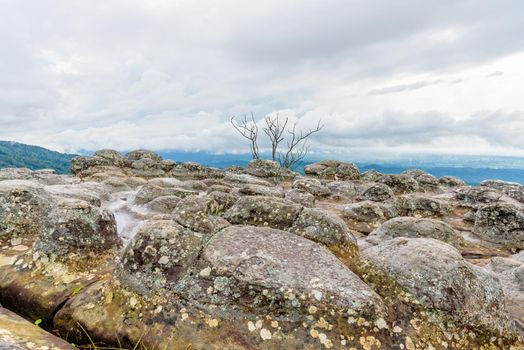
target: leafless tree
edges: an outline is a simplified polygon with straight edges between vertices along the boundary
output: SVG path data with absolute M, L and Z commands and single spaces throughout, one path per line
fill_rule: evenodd
M 314 129 L 310 129 L 306 132 L 302 131 L 297 131 L 296 128 L 297 124 L 294 122 L 292 129 L 288 130 L 291 138 L 290 140 L 286 141 L 287 145 L 286 151 L 279 154 L 279 159 L 278 159 L 280 166 L 290 169 L 294 168 L 301 160 L 303 160 L 309 151 L 309 146 L 307 143 L 307 139 L 312 135 L 320 131 L 324 126 L 321 122 L 321 120 L 319 120 L 316 127 Z
M 248 120 L 247 116 L 237 124 L 234 116 L 229 120 L 233 126 L 242 136 L 250 141 L 250 148 L 253 159 L 260 159 L 259 153 L 258 142 L 258 126 L 256 122 L 252 113 L 251 114 L 251 120 Z
M 319 120 L 316 127 L 305 132 L 301 130 L 297 130 L 297 125 L 295 122 L 292 127 L 287 129 L 289 122 L 289 118 L 281 119 L 277 113 L 275 116 L 267 115 L 264 119 L 265 126 L 262 129 L 269 139 L 271 144 L 271 155 L 273 161 L 278 161 L 281 167 L 290 168 L 294 168 L 300 161 L 304 159 L 309 150 L 309 146 L 307 142 L 308 138 L 322 129 L 324 125 Z M 250 121 L 246 117 L 237 124 L 234 117 L 231 118 L 231 122 L 234 127 L 242 136 L 250 141 L 250 147 L 252 155 L 254 159 L 260 159 L 258 143 L 258 126 L 252 113 Z M 284 134 L 286 130 L 289 135 L 289 139 L 285 140 Z M 283 150 L 281 145 L 284 140 L 286 142 L 286 146 Z

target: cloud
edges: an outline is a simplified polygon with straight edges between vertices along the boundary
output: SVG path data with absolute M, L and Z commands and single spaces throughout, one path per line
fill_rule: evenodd
M 503 0 L 496 3 L 487 0 L 399 1 L 328 0 L 323 2 L 271 1 L 252 3 L 232 0 L 220 1 L 160 1 L 143 2 L 118 0 L 82 1 L 6 1 L 0 24 L 0 139 L 15 140 L 70 151 L 111 147 L 123 150 L 139 148 L 221 151 L 248 151 L 247 147 L 229 126 L 229 116 L 253 113 L 259 117 L 271 112 L 286 113 L 306 128 L 322 118 L 327 127 L 312 141 L 315 149 L 325 152 L 355 149 L 365 152 L 380 149 L 386 152 L 432 150 L 436 152 L 463 151 L 462 142 L 467 139 L 469 148 L 489 153 L 511 152 L 524 155 L 521 135 L 524 103 L 519 96 L 523 90 L 524 24 L 520 17 L 524 4 L 517 0 Z

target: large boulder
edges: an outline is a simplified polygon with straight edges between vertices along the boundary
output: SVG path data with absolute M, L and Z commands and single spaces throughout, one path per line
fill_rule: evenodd
M 280 167 L 278 163 L 274 161 L 258 159 L 253 159 L 255 160 L 250 161 L 246 167 L 245 170 L 246 173 L 257 177 L 268 178 L 273 178 L 290 179 L 296 177 L 298 174 L 291 171 L 287 169 Z
M 102 149 L 102 150 L 95 151 L 94 156 L 106 159 L 112 162 L 113 165 L 120 167 L 126 166 L 130 164 L 130 162 L 119 152 L 115 150 L 109 149 Z
M 180 277 L 184 275 L 198 256 L 203 240 L 202 235 L 185 228 L 171 220 L 147 221 L 141 226 L 133 239 L 127 246 L 113 275 L 124 285 L 143 295 L 149 295 L 174 285 Z
M 406 211 L 412 210 L 413 211 L 409 214 L 414 216 L 429 217 L 441 217 L 450 214 L 452 210 L 452 206 L 447 202 L 443 200 L 433 198 L 425 195 L 417 194 L 412 194 L 403 196 L 405 201 L 400 200 L 396 199 L 397 205 L 403 204 Z
M 394 197 L 394 194 L 390 187 L 384 184 L 380 183 L 375 183 L 365 189 L 361 196 L 363 199 L 372 201 L 381 202 Z
M 302 206 L 286 199 L 274 197 L 260 196 L 242 196 L 224 215 L 225 219 L 234 224 L 245 224 L 259 226 L 268 226 L 273 228 L 284 229 L 291 227 L 302 210 Z
M 135 150 L 128 153 L 127 153 L 126 157 L 131 161 L 135 161 L 147 158 L 160 162 L 162 159 L 162 157 L 156 153 L 152 151 L 140 149 L 139 150 Z
M 465 186 L 466 184 L 463 180 L 457 177 L 451 176 L 444 176 L 439 178 L 439 185 L 447 187 L 452 187 Z
M 304 171 L 306 175 L 314 176 L 325 179 L 338 180 L 358 180 L 360 177 L 360 173 L 358 168 L 355 164 L 351 163 L 337 161 L 331 160 L 324 160 L 322 161 L 305 166 Z
M 403 174 L 385 174 L 376 181 L 387 185 L 397 194 L 403 194 L 408 193 L 415 192 L 419 190 L 419 184 L 414 178 L 409 175 Z
M 177 164 L 170 169 L 170 175 L 176 178 L 184 180 L 193 179 L 217 179 L 225 177 L 225 172 L 220 169 L 210 167 L 206 167 L 197 163 L 193 162 L 186 162 L 181 164 Z
M 486 241 L 494 243 L 501 244 L 510 248 L 524 249 L 524 213 L 515 206 L 510 204 L 500 203 L 491 203 L 483 206 L 479 208 L 475 216 L 474 233 Z
M 270 196 L 283 198 L 284 196 L 284 191 L 279 187 L 271 187 L 251 184 L 247 184 L 247 185 L 242 186 L 239 191 L 241 194 L 248 195 L 253 195 Z
M 499 180 L 485 180 L 487 181 L 482 181 L 480 185 L 486 187 L 492 188 L 501 191 L 509 197 L 514 199 L 520 202 L 524 203 L 524 186 L 518 183 L 508 182 L 503 181 Z
M 337 209 L 341 211 L 343 217 L 350 226 L 351 228 L 364 233 L 369 233 L 372 231 L 382 223 L 387 220 L 387 218 L 384 213 L 381 206 L 374 202 L 370 201 L 364 201 L 360 202 L 337 206 Z
M 436 317 L 441 319 L 440 323 L 449 327 L 454 327 L 448 321 L 455 322 L 457 329 L 463 326 L 476 334 L 473 338 L 487 343 L 493 341 L 489 339 L 492 335 L 500 346 L 516 339 L 515 329 L 508 318 L 505 306 L 503 293 L 499 282 L 488 272 L 465 261 L 457 250 L 448 244 L 429 238 L 409 238 L 399 237 L 364 250 L 363 254 L 370 263 L 370 269 L 376 269 L 396 282 L 399 286 L 413 297 L 415 303 L 424 307 Z
M 101 206 L 101 198 L 100 194 L 88 188 L 77 185 L 58 185 L 46 186 L 45 190 L 49 193 L 55 198 L 62 199 L 66 198 L 83 200 L 95 206 Z
M 180 201 L 180 197 L 172 195 L 163 196 L 157 197 L 146 204 L 147 208 L 153 211 L 162 213 L 166 214 L 170 214 L 176 207 Z
M 332 212 L 327 210 L 314 208 L 304 208 L 289 231 L 318 243 L 325 245 L 326 247 L 338 250 L 342 248 L 348 248 L 353 250 L 357 249 L 355 237 L 350 232 L 345 222 L 338 216 Z
M 0 182 L 0 238 L 4 238 L 9 239 L 19 237 L 36 236 L 39 232 L 44 219 L 51 206 L 51 202 L 49 194 L 44 190 L 43 186 L 31 181 L 21 180 L 6 180 Z
M 111 159 L 109 159 L 97 156 L 76 156 L 71 161 L 71 172 L 75 175 L 80 175 L 84 171 L 88 170 L 90 168 L 108 166 L 112 166 L 114 165 Z
M 151 183 L 148 183 L 143 186 L 140 189 L 137 193 L 135 199 L 135 203 L 140 204 L 145 204 L 160 196 L 172 196 L 185 197 L 191 195 L 198 195 L 198 191 L 194 191 L 185 189 L 178 187 L 162 187 Z
M 463 206 L 470 207 L 476 207 L 488 203 L 494 203 L 500 201 L 504 194 L 495 189 L 485 186 L 472 187 L 466 186 L 458 188 L 455 192 L 456 199 L 460 201 Z
M 329 188 L 321 183 L 319 180 L 312 178 L 301 177 L 293 181 L 292 188 L 308 192 L 315 196 L 315 197 L 319 197 L 328 196 L 331 192 Z
M 211 195 L 201 196 L 192 195 L 181 199 L 173 211 L 173 219 L 181 225 L 194 231 L 209 234 L 216 232 L 230 224 L 223 218 L 217 215 L 224 212 L 227 204 L 221 203 L 212 196 Z
M 403 172 L 402 174 L 410 176 L 417 181 L 419 186 L 419 190 L 424 191 L 435 192 L 439 190 L 439 182 L 434 176 L 430 174 L 425 171 L 418 169 L 411 169 Z
M 433 238 L 445 242 L 454 246 L 459 247 L 465 243 L 462 237 L 456 232 L 445 222 L 437 220 L 425 218 L 403 217 L 397 217 L 387 221 L 369 235 L 368 240 L 375 242 L 379 242 L 392 239 L 398 237 L 421 238 Z
M 36 257 L 45 257 L 58 260 L 66 260 L 70 257 L 97 255 L 111 250 L 120 247 L 121 243 L 117 231 L 114 215 L 110 212 L 78 199 L 63 199 L 57 203 L 45 218 L 34 248 Z
M 145 157 L 140 159 L 136 160 L 131 163 L 131 170 L 135 176 L 149 178 L 165 176 L 166 172 L 164 168 L 164 165 L 161 160 Z
M 309 208 L 314 207 L 315 203 L 315 197 L 311 193 L 297 189 L 292 189 L 285 193 L 285 198 L 291 201 L 301 205 Z

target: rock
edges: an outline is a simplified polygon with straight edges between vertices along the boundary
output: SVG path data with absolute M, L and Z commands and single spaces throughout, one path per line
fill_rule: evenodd
M 439 181 L 432 175 L 422 170 L 418 169 L 412 169 L 403 172 L 403 174 L 413 177 L 418 183 L 419 190 L 426 192 L 435 192 L 439 190 Z
M 360 177 L 360 173 L 356 165 L 352 163 L 341 162 L 332 160 L 324 160 L 319 162 L 308 165 L 304 167 L 304 171 L 306 175 L 315 176 L 323 179 L 340 180 L 358 180 Z
M 262 196 L 243 196 L 223 215 L 225 219 L 234 224 L 245 224 L 259 226 L 268 226 L 273 228 L 284 229 L 291 227 L 301 211 L 303 207 L 293 202 L 282 198 Z
M 272 186 L 272 185 L 269 181 L 261 179 L 251 175 L 246 174 L 226 173 L 223 179 L 226 185 L 237 186 L 241 184 L 252 184 L 266 186 Z
M 227 193 L 230 193 L 232 189 L 232 187 L 230 186 L 218 184 L 214 184 L 210 186 L 209 186 L 207 190 L 208 194 L 209 193 L 216 191 Z
M 359 192 L 359 188 L 353 182 L 345 181 L 332 181 L 325 184 L 330 192 L 330 197 L 336 199 L 348 199 L 355 198 Z
M 8 310 L 0 307 L 0 349 L 5 350 L 25 350 L 29 349 L 42 350 L 46 349 L 51 350 L 74 350 L 75 348 L 67 342 L 49 333 L 23 318 Z
M 45 190 L 49 193 L 55 198 L 59 199 L 63 199 L 67 198 L 72 199 L 78 199 L 83 200 L 95 206 L 100 207 L 101 203 L 100 195 L 86 188 L 81 187 L 77 185 L 56 185 L 52 186 L 46 186 Z
M 363 254 L 373 267 L 377 268 L 386 275 L 392 278 L 419 303 L 430 312 L 437 312 L 443 318 L 442 323 L 446 324 L 448 319 L 477 333 L 477 336 L 482 336 L 489 339 L 486 334 L 509 339 L 515 339 L 515 331 L 507 316 L 502 289 L 498 281 L 487 272 L 476 266 L 467 263 L 456 249 L 445 243 L 429 238 L 409 238 L 399 237 L 364 250 Z
M 456 199 L 462 202 L 461 204 L 465 206 L 476 206 L 487 203 L 493 203 L 497 202 L 502 198 L 503 194 L 496 190 L 492 189 L 488 187 L 462 187 L 456 190 Z
M 131 187 L 126 183 L 125 178 L 115 177 L 109 177 L 109 178 L 103 181 L 102 184 L 106 186 L 109 190 L 109 191 L 113 193 L 116 192 L 131 191 Z
M 426 195 L 413 194 L 415 195 L 409 195 L 403 196 L 408 200 L 404 203 L 410 202 L 407 207 L 403 207 L 407 210 L 413 210 L 410 215 L 426 217 L 436 216 L 441 217 L 451 213 L 452 208 L 450 204 L 444 201 L 425 196 Z
M 438 179 L 439 183 L 441 186 L 452 187 L 465 186 L 466 184 L 463 180 L 457 177 L 451 176 L 444 176 Z
M 486 266 L 492 271 L 496 273 L 501 273 L 510 270 L 512 270 L 524 264 L 522 262 L 514 259 L 502 257 L 498 257 L 495 257 L 491 258 L 490 263 Z
M 521 264 L 519 267 L 515 268 L 514 273 L 515 279 L 521 291 L 524 291 L 524 264 Z
M 305 207 L 311 208 L 314 207 L 315 203 L 315 198 L 311 193 L 304 191 L 296 189 L 292 189 L 287 192 L 286 191 L 285 197 L 286 199 L 301 205 Z
M 323 185 L 318 179 L 302 177 L 295 180 L 292 185 L 292 188 L 308 192 L 317 197 L 328 196 L 330 192 L 329 188 Z
M 250 161 L 245 169 L 245 173 L 258 177 L 265 178 L 274 178 L 291 179 L 297 176 L 298 174 L 293 172 L 288 169 L 283 168 L 279 166 L 277 162 L 268 160 L 256 159 Z
M 498 180 L 485 180 L 487 181 L 482 181 L 480 185 L 486 187 L 492 188 L 500 191 L 505 194 L 509 197 L 514 199 L 524 204 L 524 188 L 521 184 L 509 182 Z
M 284 193 L 282 189 L 278 187 L 269 187 L 265 186 L 248 184 L 241 187 L 239 191 L 242 194 L 249 195 L 253 195 L 270 196 L 283 198 L 284 197 Z
M 353 203 L 351 204 L 338 206 L 337 208 L 342 211 L 343 217 L 350 220 L 364 223 L 372 225 L 377 225 L 387 220 L 380 206 L 374 202 L 370 201 L 363 201 L 361 202 Z
M 39 236 L 35 244 L 34 251 L 40 256 L 54 257 L 58 260 L 64 260 L 73 255 L 84 255 L 99 254 L 119 247 L 121 243 L 117 233 L 115 218 L 111 212 L 99 208 L 81 200 L 75 199 L 64 199 L 56 204 L 46 217 L 42 225 Z
M 377 180 L 377 182 L 382 183 L 387 185 L 397 194 L 403 194 L 408 193 L 415 192 L 419 190 L 419 186 L 418 182 L 409 175 L 401 174 L 386 174 Z
M 147 158 L 158 162 L 162 161 L 162 157 L 156 153 L 152 151 L 140 149 L 141 150 L 136 150 L 129 152 L 126 156 L 128 160 L 135 161 Z
M 223 205 L 222 205 L 211 196 L 199 196 L 193 195 L 182 198 L 173 211 L 173 216 L 174 220 L 183 226 L 197 232 L 208 234 L 216 232 L 230 224 L 227 221 L 217 215 L 222 213 L 225 209 Z
M 420 238 L 433 238 L 450 244 L 458 248 L 465 243 L 462 237 L 456 232 L 445 222 L 437 220 L 424 218 L 402 217 L 398 217 L 389 220 L 384 223 L 377 229 L 370 233 L 368 240 L 376 242 L 393 239 L 397 237 Z
M 363 198 L 366 200 L 381 202 L 391 198 L 395 195 L 394 194 L 390 187 L 384 184 L 380 183 L 375 183 L 377 184 L 373 184 L 364 191 L 361 196 Z
M 271 312 L 268 308 L 285 314 L 288 318 L 300 317 L 295 321 L 302 321 L 300 316 L 295 316 L 297 308 L 307 309 L 309 305 L 315 305 L 318 310 L 324 309 L 322 305 L 328 304 L 331 309 L 340 308 L 343 313 L 350 311 L 349 315 L 357 315 L 369 320 L 381 313 L 383 304 L 380 298 L 362 281 L 322 246 L 293 234 L 273 229 L 248 226 L 231 226 L 221 231 L 210 240 L 201 256 L 209 266 L 215 279 L 217 299 L 224 298 L 226 302 L 240 304 L 235 300 L 238 290 L 238 296 L 244 295 L 247 300 L 252 300 L 256 306 L 257 296 L 262 297 L 262 290 L 267 289 L 266 295 L 273 300 L 273 306 L 267 305 L 265 312 Z M 305 297 L 296 303 L 294 298 L 278 296 L 287 292 L 297 296 L 304 295 Z M 217 281 L 221 281 L 222 286 L 217 286 Z M 205 294 L 204 299 L 210 298 Z M 305 315 L 312 313 L 306 311 Z
M 182 164 L 177 164 L 170 170 L 170 175 L 176 178 L 185 180 L 194 179 L 205 179 L 212 178 L 216 179 L 225 177 L 225 172 L 220 169 L 208 167 L 203 166 L 197 163 L 191 162 L 187 162 Z
M 357 250 L 356 239 L 350 232 L 347 226 L 343 220 L 331 211 L 313 208 L 304 208 L 289 231 L 293 233 L 324 245 L 329 248 L 332 247 L 336 249 L 344 248 L 348 248 L 352 250 Z
M 227 193 L 219 191 L 215 191 L 208 193 L 207 197 L 211 198 L 212 199 L 217 202 L 219 206 L 219 210 L 218 213 L 222 213 L 232 207 L 239 197 L 238 196 L 231 193 Z
M 102 158 L 109 160 L 112 164 L 116 166 L 121 167 L 128 165 L 129 163 L 125 157 L 119 152 L 115 150 L 107 149 L 102 149 L 104 150 L 99 150 L 94 153 L 94 156 Z
M 147 203 L 146 207 L 151 210 L 162 213 L 169 214 L 173 211 L 179 202 L 180 201 L 180 197 L 172 195 L 166 196 L 161 196 L 154 199 Z
M 91 168 L 103 166 L 112 166 L 113 164 L 111 160 L 109 159 L 97 156 L 90 157 L 82 156 L 76 156 L 71 161 L 71 172 L 75 175 L 81 175 L 82 172 Z
M 192 195 L 198 195 L 198 192 L 175 187 L 162 187 L 152 184 L 146 184 L 138 191 L 135 199 L 135 203 L 140 204 L 145 204 L 158 197 L 163 196 L 171 196 L 184 197 Z
M 374 182 L 376 181 L 383 176 L 383 174 L 373 169 L 371 169 L 361 174 L 361 180 L 369 182 Z
M 475 216 L 474 233 L 481 238 L 489 242 L 501 244 L 510 248 L 524 249 L 524 213 L 515 206 L 510 204 L 500 203 L 494 203 L 485 205 L 479 208 Z
M 163 165 L 162 161 L 160 160 L 159 160 L 146 157 L 136 160 L 131 163 L 131 170 L 135 176 L 147 178 L 159 177 L 166 176 L 166 172 Z
M 34 236 L 38 235 L 41 225 L 51 206 L 51 201 L 50 197 L 41 185 L 31 181 L 23 180 L 6 180 L 0 182 L 0 238 L 10 239 L 12 238 Z
M 191 231 L 170 220 L 148 221 L 142 225 L 133 239 L 127 246 L 113 275 L 124 285 L 131 288 L 139 294 L 146 295 L 172 287 L 186 272 L 198 256 L 202 243 L 202 235 Z

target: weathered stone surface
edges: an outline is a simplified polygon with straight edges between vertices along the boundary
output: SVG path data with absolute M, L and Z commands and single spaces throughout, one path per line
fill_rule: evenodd
M 412 209 L 413 211 L 410 215 L 426 217 L 433 217 L 431 216 L 440 217 L 445 216 L 451 212 L 452 206 L 448 203 L 441 200 L 417 194 L 410 195 L 404 195 L 407 200 L 405 203 L 410 202 L 407 207 L 404 208 L 407 210 Z
M 45 331 L 12 312 L 4 308 L 0 307 L 0 350 L 71 350 L 77 349 L 67 342 Z
M 325 179 L 338 180 L 358 180 L 360 177 L 360 173 L 357 166 L 352 163 L 341 162 L 332 160 L 324 160 L 319 162 L 308 165 L 304 168 L 304 172 L 308 175 L 314 176 Z
M 146 206 L 148 209 L 162 213 L 169 214 L 175 209 L 180 200 L 180 197 L 172 195 L 164 196 L 157 197 L 146 204 Z
M 132 189 L 125 180 L 125 178 L 117 177 L 109 177 L 109 178 L 103 181 L 102 180 L 102 184 L 106 186 L 111 193 L 118 192 L 129 191 Z
M 371 264 L 393 279 L 403 288 L 413 296 L 417 302 L 432 312 L 437 311 L 443 318 L 444 324 L 448 319 L 473 330 L 484 337 L 486 333 L 499 337 L 516 337 L 514 329 L 508 318 L 504 303 L 503 293 L 500 284 L 490 274 L 478 267 L 467 263 L 456 249 L 445 243 L 429 238 L 409 238 L 399 237 L 364 250 L 363 254 Z
M 336 199 L 348 199 L 355 198 L 360 192 L 360 190 L 355 183 L 348 181 L 331 181 L 325 184 L 329 189 L 330 193 L 330 197 Z
M 524 188 L 521 184 L 509 182 L 498 180 L 485 180 L 487 181 L 482 181 L 480 185 L 486 187 L 492 188 L 500 191 L 505 194 L 509 197 L 514 199 L 524 204 Z
M 6 238 L 8 239 L 18 237 L 34 236 L 38 234 L 43 221 L 51 205 L 49 196 L 42 186 L 34 182 L 23 180 L 6 180 L 0 182 L 0 238 Z
M 457 200 L 461 201 L 463 206 L 476 206 L 488 203 L 494 203 L 499 201 L 503 195 L 502 193 L 497 190 L 487 187 L 471 187 L 461 187 L 456 190 L 456 196 Z
M 112 164 L 119 167 L 128 166 L 130 163 L 121 153 L 115 150 L 107 149 L 103 149 L 105 150 L 99 150 L 94 153 L 94 156 L 103 158 L 108 160 L 112 162 Z
M 245 169 L 245 173 L 258 177 L 267 178 L 272 178 L 291 179 L 299 175 L 287 169 L 280 167 L 278 163 L 274 161 L 258 159 L 253 159 L 255 160 L 250 161 Z
M 282 198 L 262 196 L 243 196 L 224 214 L 224 218 L 230 222 L 236 224 L 245 224 L 259 226 L 268 226 L 273 228 L 284 229 L 292 226 L 302 209 L 301 206 L 293 202 Z
M 225 172 L 220 169 L 208 167 L 203 166 L 197 163 L 191 162 L 186 162 L 181 164 L 177 164 L 170 170 L 170 175 L 180 179 L 186 179 L 184 180 L 193 179 L 220 178 L 222 178 L 225 176 Z
M 394 194 L 390 187 L 384 184 L 380 183 L 376 183 L 368 187 L 362 194 L 361 197 L 367 200 L 379 202 L 384 201 L 394 196 Z
M 432 175 L 422 170 L 416 169 L 412 169 L 406 171 L 401 174 L 403 174 L 413 177 L 418 183 L 419 190 L 424 191 L 435 192 L 439 190 L 439 181 Z
M 383 174 L 373 169 L 371 169 L 361 174 L 361 180 L 369 182 L 374 182 L 376 181 L 383 176 Z
M 329 188 L 321 183 L 318 179 L 302 177 L 295 180 L 292 185 L 292 188 L 308 192 L 317 197 L 328 196 L 330 192 Z
M 35 244 L 35 251 L 40 256 L 45 256 L 59 260 L 65 259 L 72 254 L 82 254 L 86 255 L 100 253 L 120 246 L 120 240 L 117 234 L 116 223 L 113 214 L 110 212 L 91 205 L 85 201 L 74 199 L 64 199 L 57 203 L 45 218 L 41 228 L 39 237 Z
M 202 245 L 202 234 L 196 233 L 170 220 L 148 221 L 141 226 L 136 235 L 126 248 L 114 273 L 115 277 L 124 285 L 143 295 L 149 295 L 153 292 L 157 292 L 174 285 L 181 276 L 185 274 L 197 257 Z
M 97 156 L 90 157 L 82 156 L 77 156 L 71 160 L 71 172 L 75 175 L 80 175 L 82 172 L 91 168 L 103 166 L 112 166 L 113 162 L 109 159 Z
M 289 231 L 293 233 L 329 247 L 345 247 L 356 250 L 356 240 L 349 230 L 347 226 L 343 220 L 331 211 L 313 208 L 304 208 Z
M 444 176 L 439 178 L 439 184 L 442 186 L 450 187 L 454 187 L 463 186 L 467 184 L 464 181 L 457 177 L 451 176 Z
M 216 232 L 230 224 L 223 218 L 217 215 L 222 213 L 225 209 L 224 204 L 222 204 L 216 200 L 211 196 L 200 196 L 192 195 L 181 199 L 173 211 L 173 216 L 174 220 L 183 226 L 197 232 L 208 234 Z
M 155 161 L 161 161 L 162 157 L 156 153 L 152 151 L 140 149 L 141 150 L 135 150 L 130 152 L 126 154 L 127 159 L 132 160 L 130 161 L 135 161 L 147 158 L 151 159 Z
M 185 197 L 191 195 L 198 195 L 198 191 L 187 190 L 182 188 L 174 187 L 161 187 L 153 184 L 147 183 L 137 192 L 135 199 L 135 203 L 140 204 L 145 204 L 158 197 L 163 196 L 172 196 Z
M 87 188 L 76 185 L 54 185 L 52 186 L 46 186 L 45 190 L 52 195 L 55 199 L 67 199 L 65 198 L 74 199 L 78 199 L 83 200 L 95 206 L 101 206 L 101 199 L 99 193 L 93 191 Z
M 504 245 L 513 248 L 524 249 L 524 213 L 515 206 L 510 204 L 500 203 L 494 203 L 485 205 L 479 208 L 476 214 L 474 230 L 475 234 L 487 241 Z
M 166 172 L 165 172 L 163 164 L 160 160 L 153 159 L 148 157 L 145 157 L 140 159 L 133 161 L 131 165 L 131 170 L 135 176 L 147 178 L 166 176 Z
M 424 218 L 404 217 L 399 217 L 388 220 L 378 228 L 372 232 L 367 238 L 377 243 L 381 241 L 388 240 L 398 237 L 421 238 L 433 238 L 445 242 L 454 246 L 459 247 L 465 243 L 464 239 L 445 222 L 437 220 Z
M 359 222 L 375 225 L 384 222 L 386 218 L 380 206 L 374 202 L 370 201 L 363 201 L 361 202 L 353 203 L 351 204 L 338 206 L 338 209 L 342 211 L 342 214 L 345 218 Z
M 314 207 L 315 203 L 315 198 L 311 193 L 304 191 L 296 189 L 291 189 L 290 191 L 286 192 L 285 197 L 287 199 L 291 201 L 301 205 L 305 207 L 310 207 L 308 208 Z
M 379 178 L 377 182 L 385 184 L 389 186 L 395 193 L 400 194 L 415 192 L 419 190 L 419 186 L 418 182 L 409 175 L 401 174 L 396 175 L 394 174 L 386 174 Z
M 211 198 L 212 199 L 218 203 L 219 207 L 218 213 L 222 213 L 232 207 L 234 203 L 238 200 L 239 196 L 236 195 L 231 193 L 227 193 L 220 191 L 214 191 L 209 193 L 208 193 L 207 197 Z
M 241 187 L 239 191 L 242 194 L 249 195 L 253 195 L 270 196 L 283 198 L 284 197 L 284 193 L 282 189 L 278 187 L 269 187 L 265 186 L 248 184 Z

